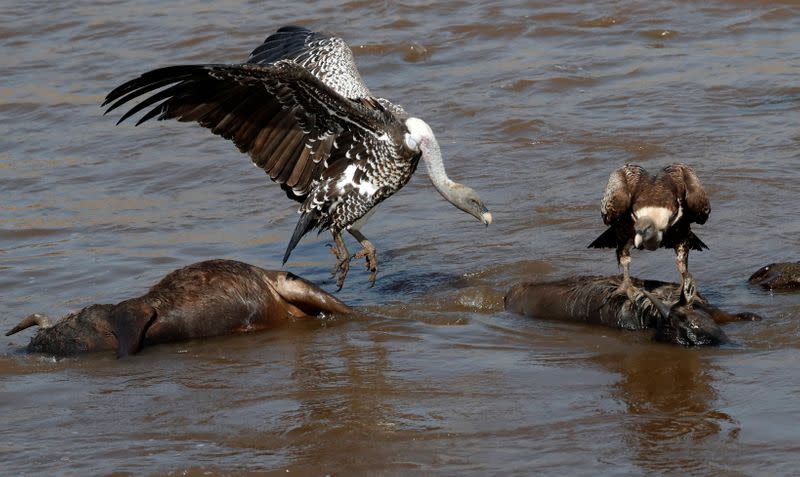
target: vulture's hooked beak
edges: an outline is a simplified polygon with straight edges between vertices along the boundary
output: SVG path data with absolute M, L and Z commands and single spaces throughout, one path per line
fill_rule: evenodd
M 488 228 L 488 225 L 492 223 L 493 219 L 493 217 L 491 213 L 488 209 L 484 207 L 482 211 L 480 219 Z

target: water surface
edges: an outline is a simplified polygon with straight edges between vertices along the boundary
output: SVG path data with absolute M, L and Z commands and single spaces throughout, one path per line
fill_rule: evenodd
M 169 271 L 196 261 L 223 256 L 277 269 L 297 217 L 294 204 L 232 145 L 193 125 L 176 123 L 114 124 L 118 116 L 103 117 L 99 104 L 111 88 L 151 68 L 180 63 L 239 62 L 272 31 L 287 23 L 339 33 L 353 46 L 362 75 L 374 93 L 390 98 L 429 123 L 438 137 L 450 176 L 477 189 L 495 215 L 488 229 L 442 200 L 422 173 L 383 205 L 364 230 L 379 249 L 380 271 L 376 286 L 368 289 L 367 272 L 355 263 L 340 298 L 367 311 L 363 317 L 297 324 L 275 332 L 160 346 L 121 362 L 104 353 L 60 360 L 18 353 L 31 332 L 0 339 L 0 461 L 5 472 L 13 475 L 281 474 L 597 475 L 686 474 L 789 475 L 800 465 L 800 377 L 800 297 L 751 289 L 746 276 L 768 262 L 800 259 L 800 86 L 800 8 L 792 1 L 644 2 L 273 2 L 11 2 L 0 10 L 0 199 L 0 329 L 8 329 L 28 313 L 45 312 L 56 317 L 94 302 L 108 303 L 139 295 Z M 598 204 L 610 171 L 629 161 L 655 170 L 677 160 L 693 165 L 712 196 L 711 220 L 695 230 L 711 250 L 692 254 L 690 267 L 705 294 L 725 308 L 761 313 L 765 321 L 726 326 L 737 346 L 697 350 L 654 344 L 648 334 L 531 320 L 502 312 L 502 294 L 517 280 L 618 273 L 613 252 L 585 249 L 603 229 Z M 331 291 L 329 235 L 305 238 L 286 267 Z M 633 254 L 632 271 L 636 276 L 675 281 L 674 254 L 664 251 Z

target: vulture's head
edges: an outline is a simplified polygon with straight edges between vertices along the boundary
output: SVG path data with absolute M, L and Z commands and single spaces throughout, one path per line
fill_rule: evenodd
M 635 235 L 634 242 L 634 246 L 638 249 L 656 250 L 660 246 L 663 235 L 663 231 L 658 229 L 655 223 L 650 217 L 645 216 L 635 220 L 634 227 Z
M 634 229 L 635 233 L 634 246 L 638 249 L 656 250 L 661 244 L 665 230 L 670 226 L 670 218 L 672 215 L 669 209 L 662 207 L 657 207 L 647 206 L 636 209 L 632 212 L 632 218 L 634 222 Z

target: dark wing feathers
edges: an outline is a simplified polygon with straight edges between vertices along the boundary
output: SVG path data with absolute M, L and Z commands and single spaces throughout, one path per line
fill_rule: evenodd
M 664 172 L 675 184 L 679 199 L 682 203 L 684 216 L 691 222 L 695 222 L 699 224 L 704 224 L 707 220 L 710 214 L 710 201 L 699 179 L 691 167 L 684 164 L 676 163 L 664 168 Z
M 662 248 L 674 248 L 684 242 L 688 244 L 690 250 L 702 251 L 709 248 L 702 240 L 689 229 L 688 224 L 682 227 L 671 228 L 666 231 L 660 246 Z
M 274 180 L 291 189 L 291 196 L 301 202 L 322 170 L 335 140 L 343 131 L 362 129 L 361 133 L 380 137 L 384 127 L 395 118 L 382 107 L 375 108 L 367 101 L 352 101 L 341 96 L 299 65 L 285 60 L 275 64 L 213 65 L 174 66 L 153 70 L 118 87 L 107 96 L 104 105 L 109 105 L 108 112 L 135 98 L 156 91 L 122 116 L 121 121 L 141 111 L 147 111 L 137 124 L 153 118 L 196 122 L 218 135 L 231 140 Z
M 613 227 L 608 227 L 605 231 L 592 242 L 587 248 L 616 248 L 618 243 L 617 234 L 617 230 Z
M 377 110 L 366 105 L 362 102 L 349 100 L 322 82 L 303 67 L 290 61 L 281 61 L 270 66 L 241 65 L 242 68 L 277 69 L 281 80 L 263 84 L 285 105 L 289 106 L 296 105 L 302 109 L 295 117 L 302 128 L 313 129 L 325 129 L 325 133 L 317 136 L 317 138 L 337 133 L 354 125 L 369 131 L 378 136 L 382 134 L 382 130 L 393 118 L 383 110 Z
M 616 170 L 610 175 L 601 203 L 601 214 L 605 224 L 609 225 L 629 215 L 632 199 L 639 181 L 642 176 L 647 173 L 640 166 L 628 164 Z
M 709 247 L 698 237 L 694 233 L 690 231 L 687 239 L 691 250 L 701 251 L 705 249 L 709 249 Z
M 305 234 L 318 227 L 319 223 L 319 215 L 316 210 L 302 213 L 300 218 L 297 223 L 284 255 L 282 262 L 285 265 L 292 252 L 301 239 Z
M 202 66 L 181 66 L 166 67 L 151 71 L 143 74 L 138 77 L 123 84 L 111 91 L 106 97 L 103 106 L 107 105 L 113 102 L 109 107 L 106 113 L 111 111 L 133 98 L 167 85 L 181 81 L 190 77 L 193 70 Z

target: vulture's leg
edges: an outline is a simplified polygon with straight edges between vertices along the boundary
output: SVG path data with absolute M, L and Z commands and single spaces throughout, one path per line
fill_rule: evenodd
M 680 300 L 685 304 L 691 306 L 691 305 L 696 297 L 696 283 L 693 277 L 690 273 L 687 273 L 686 279 L 682 281 L 681 295 Z
M 336 279 L 337 291 L 341 290 L 348 272 L 351 258 L 340 232 L 331 231 L 336 244 L 331 248 L 331 252 L 336 256 L 337 261 L 331 272 L 331 277 Z
M 377 276 L 377 256 L 376 249 L 374 246 L 359 230 L 351 228 L 349 231 L 351 235 L 359 241 L 362 246 L 362 250 L 353 255 L 354 259 L 366 258 L 365 266 L 370 272 L 369 281 L 373 287 Z
M 687 242 L 682 242 L 675 246 L 676 260 L 676 265 L 681 277 L 681 290 L 695 289 L 695 285 L 689 283 L 694 281 L 693 277 L 688 271 L 688 256 L 690 247 Z
M 629 270 L 631 258 L 630 254 L 631 242 L 629 241 L 620 246 L 618 244 L 617 251 L 617 257 L 619 265 L 623 268 L 623 279 L 621 284 L 614 292 L 614 294 L 625 294 L 633 304 L 635 295 L 637 289 L 632 284 Z

